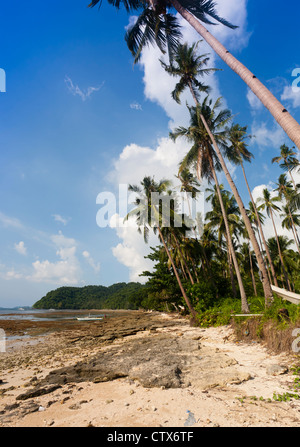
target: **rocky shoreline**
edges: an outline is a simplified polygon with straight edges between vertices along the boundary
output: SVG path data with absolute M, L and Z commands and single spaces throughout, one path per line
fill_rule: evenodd
M 79 324 L 74 322 L 57 323 L 55 330 L 43 327 L 34 327 L 35 334 L 30 343 L 12 346 L 6 353 L 0 353 L 0 425 L 4 427 L 37 426 L 185 426 L 188 414 L 194 414 L 193 426 L 298 426 L 300 422 L 300 405 L 295 398 L 285 402 L 275 401 L 272 396 L 290 392 L 294 379 L 291 367 L 298 359 L 283 354 L 276 356 L 269 354 L 264 347 L 256 343 L 237 342 L 230 326 L 205 329 L 192 327 L 186 319 L 178 315 L 134 311 L 122 313 L 102 321 Z M 29 322 L 26 331 L 31 331 Z

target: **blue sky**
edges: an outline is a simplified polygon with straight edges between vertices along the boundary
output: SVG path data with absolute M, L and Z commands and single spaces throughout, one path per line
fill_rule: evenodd
M 137 183 L 145 175 L 173 178 L 178 163 L 186 148 L 182 141 L 175 145 L 167 138 L 173 125 L 188 124 L 185 106 L 179 107 L 171 99 L 172 81 L 160 69 L 157 49 L 145 50 L 140 64 L 134 67 L 132 58 L 124 40 L 125 27 L 129 24 L 129 16 L 122 10 L 118 11 L 104 2 L 100 10 L 87 8 L 88 0 L 43 3 L 33 0 L 17 6 L 9 1 L 2 5 L 0 21 L 1 50 L 0 63 L 6 74 L 6 92 L 0 95 L 0 307 L 32 304 L 49 291 L 62 285 L 110 284 L 121 281 L 138 280 L 138 273 L 150 265 L 143 258 L 149 248 L 144 246 L 142 239 L 132 227 L 98 227 L 95 219 L 100 206 L 96 204 L 97 195 L 104 191 L 118 192 L 118 184 Z M 300 66 L 298 24 L 300 5 L 294 0 L 286 10 L 272 0 L 240 0 L 219 0 L 219 10 L 241 28 L 236 32 L 219 26 L 212 29 L 215 35 L 273 91 L 299 122 L 300 118 L 300 95 L 292 92 L 292 71 Z M 292 144 L 270 116 L 249 93 L 244 83 L 211 52 L 211 65 L 224 70 L 209 78 L 213 98 L 222 95 L 225 103 L 236 116 L 235 120 L 257 135 L 250 148 L 256 159 L 247 168 L 249 183 L 257 196 L 264 186 L 271 187 L 281 171 L 271 163 L 271 158 L 278 155 L 280 144 Z M 249 200 L 239 171 L 230 167 L 246 204 Z M 184 36 L 190 42 L 200 38 L 185 25 Z

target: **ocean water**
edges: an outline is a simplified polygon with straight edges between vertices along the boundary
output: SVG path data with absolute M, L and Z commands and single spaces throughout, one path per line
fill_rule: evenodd
M 37 309 L 21 310 L 9 309 L 1 310 L 0 308 L 0 320 L 19 320 L 42 321 L 64 320 L 67 319 L 75 319 L 79 316 L 87 316 L 91 315 L 95 316 L 103 316 L 108 314 L 100 310 L 98 311 L 78 310 L 55 310 L 51 309 L 49 310 Z M 113 313 L 109 313 L 110 318 Z

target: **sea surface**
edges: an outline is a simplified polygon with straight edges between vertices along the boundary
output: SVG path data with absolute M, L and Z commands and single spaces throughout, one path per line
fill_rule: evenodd
M 29 309 L 23 310 L 9 309 L 1 310 L 0 308 L 0 320 L 19 320 L 42 321 L 62 320 L 69 319 L 74 319 L 80 316 L 102 316 L 106 315 L 108 316 L 106 311 L 100 310 L 68 310 L 41 309 Z M 112 310 L 109 314 L 110 318 L 114 314 Z

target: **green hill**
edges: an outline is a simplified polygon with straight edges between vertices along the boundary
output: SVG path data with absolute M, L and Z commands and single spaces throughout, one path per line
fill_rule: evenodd
M 38 309 L 134 309 L 138 309 L 145 294 L 146 287 L 139 283 L 132 282 L 128 283 L 117 283 L 107 287 L 99 285 L 100 286 L 68 287 L 63 287 L 50 291 L 33 305 L 33 308 Z

